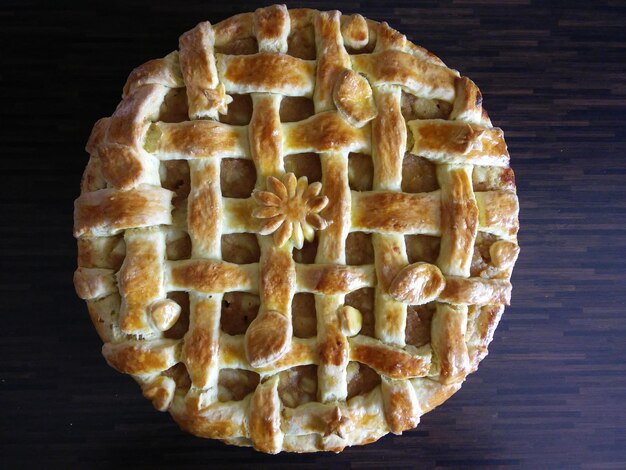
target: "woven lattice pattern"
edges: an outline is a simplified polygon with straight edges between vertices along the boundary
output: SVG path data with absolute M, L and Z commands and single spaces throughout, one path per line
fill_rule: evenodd
M 255 447 L 262 452 L 334 450 L 374 441 L 385 434 L 415 428 L 420 416 L 448 398 L 483 358 L 511 291 L 509 279 L 519 250 L 516 242 L 518 202 L 502 130 L 492 127 L 476 85 L 390 27 L 353 15 L 271 6 L 212 25 L 206 22 L 181 36 L 178 51 L 134 69 L 124 89 L 122 101 L 112 116 L 98 121 L 87 145 L 90 158 L 75 207 L 75 230 L 80 252 L 75 284 L 104 343 L 103 354 L 111 366 L 134 377 L 158 410 L 169 410 L 181 427 L 197 435 Z

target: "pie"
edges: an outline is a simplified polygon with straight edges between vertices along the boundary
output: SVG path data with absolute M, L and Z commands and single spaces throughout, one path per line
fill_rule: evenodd
M 275 5 L 235 16 L 214 25 L 204 21 L 180 37 L 178 51 L 139 66 L 130 75 L 115 113 L 96 122 L 86 148 L 90 156 L 75 205 L 74 233 L 78 241 L 78 267 L 73 280 L 104 343 L 102 353 L 112 367 L 133 377 L 158 410 L 168 410 L 184 431 L 268 453 L 335 451 L 415 428 L 424 414 L 450 397 L 483 358 L 511 292 L 510 275 L 517 257 L 518 201 L 502 130 L 492 126 L 476 85 L 392 28 L 364 17 Z

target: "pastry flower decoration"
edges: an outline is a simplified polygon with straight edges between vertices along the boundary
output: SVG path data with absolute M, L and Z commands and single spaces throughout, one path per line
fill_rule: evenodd
M 324 230 L 330 223 L 320 216 L 319 212 L 327 206 L 328 198 L 320 194 L 322 186 L 320 182 L 315 182 L 309 185 L 306 177 L 297 178 L 293 173 L 287 173 L 281 179 L 271 176 L 267 178 L 267 191 L 255 191 L 253 195 L 259 205 L 253 212 L 253 216 L 261 220 L 260 234 L 265 235 L 273 234 L 275 245 L 282 246 L 290 239 L 297 249 L 302 248 L 304 240 L 313 241 L 315 230 Z

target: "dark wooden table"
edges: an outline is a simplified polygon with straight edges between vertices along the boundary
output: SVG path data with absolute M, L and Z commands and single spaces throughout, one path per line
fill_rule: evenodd
M 357 2 L 291 2 L 290 7 L 337 8 L 386 21 L 480 84 L 493 123 L 505 129 L 521 201 L 521 256 L 515 271 L 513 305 L 507 309 L 488 357 L 459 393 L 424 418 L 416 431 L 381 439 L 378 443 L 335 454 L 267 456 L 188 436 L 142 397 L 136 383 L 106 366 L 83 302 L 75 297 L 71 281 L 75 263 L 75 243 L 71 236 L 72 204 L 87 157 L 82 149 L 95 119 L 112 113 L 129 70 L 150 58 L 159 57 L 176 48 L 178 35 L 205 18 L 215 22 L 237 12 L 253 10 L 262 2 L 171 1 L 45 2 L 3 0 L 0 7 L 1 69 L 0 133 L 2 154 L 0 276 L 0 466 L 86 468 L 115 465 L 139 467 L 185 465 L 207 468 L 244 465 L 318 467 L 424 467 L 519 466 L 529 468 L 583 467 L 626 468 L 626 49 L 626 1 L 560 2 L 517 0 Z

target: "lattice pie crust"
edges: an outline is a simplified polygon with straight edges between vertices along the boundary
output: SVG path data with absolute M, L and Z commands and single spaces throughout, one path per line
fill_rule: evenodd
M 131 73 L 115 113 L 97 122 L 87 145 L 90 157 L 75 205 L 75 230 L 79 251 L 75 284 L 104 343 L 103 353 L 110 366 L 133 377 L 158 410 L 168 410 L 185 431 L 268 453 L 334 451 L 416 427 L 421 416 L 450 397 L 484 357 L 511 290 L 509 279 L 517 256 L 518 202 L 502 130 L 492 127 L 476 85 L 385 24 L 334 11 L 288 10 L 281 4 L 238 15 L 214 25 L 205 21 L 181 36 L 178 51 L 141 65 Z

